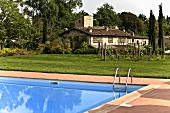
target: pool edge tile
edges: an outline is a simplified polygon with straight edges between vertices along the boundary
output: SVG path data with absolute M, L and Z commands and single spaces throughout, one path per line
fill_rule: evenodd
M 150 85 L 144 87 L 140 89 L 126 95 L 122 97 L 115 100 L 114 100 L 102 105 L 90 110 L 85 112 L 86 113 L 106 113 L 116 109 L 119 107 L 120 107 L 121 104 L 125 104 L 135 99 L 136 99 L 141 96 L 155 89 L 156 88 L 160 87 L 162 85 L 157 84 L 159 85 L 153 84 L 155 85 L 150 84 Z

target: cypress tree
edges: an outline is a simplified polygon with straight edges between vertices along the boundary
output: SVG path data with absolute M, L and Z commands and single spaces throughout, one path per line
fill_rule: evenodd
M 149 29 L 148 33 L 149 41 L 149 45 L 153 44 L 151 43 L 152 37 L 152 19 L 153 15 L 152 17 L 153 13 L 151 9 L 150 11 L 150 15 L 149 22 Z
M 156 30 L 155 26 L 156 20 L 154 15 L 152 15 L 152 36 L 151 43 L 152 41 L 153 54 L 155 52 L 156 48 Z
M 158 43 L 158 44 L 162 51 L 161 54 L 164 55 L 164 47 L 163 34 L 163 16 L 162 9 L 162 5 L 163 4 L 159 5 L 159 15 L 158 19 L 159 25 L 159 34 L 158 38 L 159 36 Z
M 153 49 L 153 54 L 155 52 L 156 48 L 156 31 L 155 24 L 156 20 L 154 15 L 152 11 L 153 10 L 150 10 L 150 14 L 149 23 L 149 29 L 148 34 L 149 40 L 149 44 Z

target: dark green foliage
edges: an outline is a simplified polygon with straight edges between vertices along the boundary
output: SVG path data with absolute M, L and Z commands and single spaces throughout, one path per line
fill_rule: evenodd
M 34 22 L 39 22 L 39 21 L 34 21 L 34 19 L 40 18 L 41 23 L 42 21 L 43 26 L 39 29 L 42 29 L 40 33 L 44 34 L 40 36 L 38 37 L 41 38 L 42 42 L 44 43 L 48 40 L 54 39 L 56 35 L 57 35 L 62 32 L 64 28 L 69 28 L 73 27 L 73 21 L 75 16 L 73 12 L 75 8 L 83 6 L 82 5 L 82 1 L 80 0 L 66 0 L 68 1 L 62 0 L 41 0 L 24 0 L 23 2 L 28 6 L 26 7 L 25 8 L 24 12 L 32 18 Z M 33 8 L 32 9 L 31 11 L 29 7 Z M 33 23 L 36 24 L 38 24 L 37 23 Z
M 34 19 L 35 14 L 37 17 L 37 15 L 42 18 L 43 26 L 43 34 L 42 41 L 44 44 L 47 40 L 47 36 L 48 24 L 47 20 L 53 15 L 50 14 L 54 11 L 55 11 L 55 15 L 56 14 L 58 10 L 57 9 L 56 11 L 57 7 L 51 4 L 51 1 L 45 0 L 25 0 L 24 2 L 27 6 L 24 11 L 25 11 L 25 13 Z M 31 7 L 32 9 L 31 11 L 28 7 Z
M 88 48 L 86 49 L 78 49 L 74 51 L 74 54 L 97 54 L 98 52 L 96 51 L 99 51 L 95 48 Z
M 70 40 L 66 39 L 58 38 L 56 39 L 52 42 L 48 41 L 44 44 L 39 44 L 38 48 L 37 49 L 37 53 L 42 54 L 60 54 L 71 53 L 70 42 Z
M 100 8 L 97 8 L 97 11 L 94 15 L 94 16 L 96 20 L 95 25 L 104 26 L 120 26 L 121 24 L 121 20 L 114 10 L 113 6 L 107 3 L 103 4 Z
M 153 28 L 152 35 L 152 42 L 153 54 L 155 52 L 156 48 L 156 31 L 155 24 L 156 20 L 154 15 L 153 14 L 152 27 Z
M 167 16 L 165 20 L 164 18 L 165 21 L 163 21 L 163 30 L 164 36 L 170 36 L 170 17 Z M 170 43 L 168 43 L 167 44 L 166 39 L 164 39 L 164 42 L 165 46 L 164 44 L 165 48 L 164 46 L 165 50 L 167 50 L 167 47 L 170 46 Z
M 124 27 L 126 31 L 130 32 L 134 32 L 135 34 L 142 35 L 146 35 L 146 31 L 145 26 L 143 21 L 141 20 L 135 15 L 129 12 L 122 12 L 120 15 L 120 17 L 122 21 L 122 27 Z
M 130 61 L 138 61 L 138 57 L 139 53 L 137 48 L 132 47 L 128 46 L 130 47 L 126 47 L 112 48 L 108 48 L 107 51 L 107 57 L 108 57 L 113 60 L 117 60 Z M 148 60 L 149 56 L 150 58 L 149 54 L 150 55 L 151 48 L 148 44 L 148 46 L 145 46 L 140 49 L 140 59 L 143 60 Z M 159 56 L 159 52 L 161 52 L 157 49 L 156 48 L 155 52 L 154 56 L 155 55 Z
M 159 5 L 159 16 L 158 20 L 159 24 L 159 34 L 158 38 L 159 36 L 158 43 L 159 46 L 162 50 L 162 56 L 164 53 L 164 46 L 163 33 L 163 14 L 162 9 L 162 5 L 163 4 Z
M 148 20 L 147 19 L 146 15 L 142 14 L 138 14 L 140 15 L 138 16 L 140 20 L 144 21 Z
M 74 54 L 97 54 L 98 53 L 98 49 L 91 46 L 86 42 L 82 42 L 79 49 L 76 49 L 74 52 Z
M 33 31 L 35 30 L 33 26 L 32 26 L 30 21 L 29 18 L 24 18 L 24 14 L 20 13 L 19 11 L 18 4 L 14 3 L 16 2 L 12 0 L 1 0 L 0 3 L 0 12 L 1 10 L 0 17 L 0 43 L 4 46 L 13 48 L 14 47 L 22 48 L 26 48 L 29 41 L 30 41 L 31 37 L 35 35 L 36 33 Z
M 149 29 L 148 33 L 149 41 L 149 45 L 152 45 L 152 34 L 153 30 L 152 25 L 152 19 L 153 21 L 152 17 L 153 19 L 153 14 L 152 10 L 150 10 L 150 14 L 149 23 Z
M 169 25 L 170 25 L 170 17 L 167 16 L 166 19 L 166 24 Z
M 170 36 L 170 25 L 166 24 L 163 26 L 164 36 Z
M 82 16 L 87 13 L 83 12 L 77 13 L 73 13 L 74 9 L 75 9 L 82 6 L 82 1 L 80 0 L 66 0 L 68 1 L 62 0 L 16 0 L 15 3 L 16 3 L 15 6 L 19 5 L 21 8 L 23 12 L 22 11 L 23 14 L 28 16 L 32 20 L 32 24 L 30 29 L 26 29 L 27 33 L 31 35 L 26 37 L 29 38 L 29 39 L 24 42 L 23 40 L 18 40 L 18 42 L 14 45 L 17 46 L 22 42 L 22 44 L 26 44 L 24 46 L 29 48 L 27 49 L 36 49 L 40 43 L 44 43 L 47 41 L 51 41 L 51 42 L 57 38 L 58 34 L 62 32 L 65 27 L 70 28 L 74 26 L 74 23 L 75 19 L 79 18 L 79 16 Z M 14 46 L 13 45 L 11 41 L 8 41 L 8 47 Z M 3 30 L 4 31 L 0 33 L 0 35 L 2 35 L 7 32 L 5 31 L 7 30 Z M 8 14 L 13 14 L 13 13 L 16 10 L 12 9 L 10 10 L 14 11 Z M 7 33 L 10 33 L 9 36 L 14 36 L 13 34 L 9 32 Z M 16 20 L 19 22 L 21 20 L 13 19 Z M 6 0 L 2 0 L 1 3 L 5 1 Z M 13 17 L 17 17 L 17 14 L 16 16 L 14 15 Z M 19 15 L 18 18 L 22 19 L 21 18 Z M 14 25 L 13 28 L 16 28 Z M 2 27 L 0 27 L 2 29 L 4 28 Z M 10 1 L 9 4 L 7 5 L 10 5 Z M 25 24 L 27 24 L 26 21 Z M 11 31 L 13 30 L 8 30 Z M 24 31 L 20 32 L 21 33 Z M 1 26 L 1 22 L 0 24 Z
M 93 23 L 94 26 L 99 26 L 100 24 L 98 20 L 94 20 Z
M 156 20 L 154 15 L 151 9 L 150 13 L 149 24 L 149 30 L 148 34 L 149 38 L 149 44 L 152 48 L 153 52 L 154 53 L 156 49 L 156 27 L 155 29 Z
M 47 32 L 48 28 L 47 27 L 48 25 L 47 18 L 46 14 L 44 14 L 44 18 L 42 19 L 44 19 L 43 26 L 43 39 L 42 43 L 45 43 L 47 40 Z
M 71 41 L 71 47 L 74 52 L 76 49 L 80 49 L 82 45 L 83 42 L 87 42 L 87 37 L 86 36 L 84 37 L 78 37 L 78 36 L 70 39 Z

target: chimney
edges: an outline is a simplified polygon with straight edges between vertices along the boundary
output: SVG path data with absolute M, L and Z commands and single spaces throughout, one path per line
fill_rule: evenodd
M 68 29 L 69 28 L 64 28 L 64 31 L 67 31 Z
M 132 32 L 132 36 L 135 36 L 134 32 Z
M 115 31 L 116 30 L 119 30 L 118 26 L 114 26 Z
M 91 28 L 89 25 L 88 30 L 90 33 L 93 32 L 92 26 Z
M 105 28 L 106 31 L 109 31 L 109 27 L 107 25 Z

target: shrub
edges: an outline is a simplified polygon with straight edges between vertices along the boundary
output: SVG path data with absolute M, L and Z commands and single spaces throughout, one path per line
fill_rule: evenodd
M 39 44 L 38 48 L 36 50 L 38 54 L 42 54 L 45 48 L 45 44 Z
M 0 57 L 11 56 L 19 55 L 23 55 L 34 54 L 33 52 L 30 52 L 26 50 L 15 48 L 16 49 L 5 48 L 2 50 L 0 50 Z
M 106 54 L 110 56 L 113 54 L 113 49 L 112 48 L 108 48 L 106 51 Z
M 67 53 L 71 53 L 70 42 L 68 39 L 63 39 L 59 38 L 57 39 L 56 39 L 52 42 L 48 41 L 44 44 L 39 44 L 38 48 L 36 50 L 38 54 L 59 54 L 64 53 L 62 54 Z
M 74 53 L 77 54 L 97 54 L 98 53 L 98 49 L 93 47 L 86 42 L 82 42 L 81 47 L 80 45 L 81 48 L 75 50 Z
M 98 52 L 96 51 L 99 51 L 95 48 L 89 48 L 87 49 L 78 49 L 74 51 L 74 54 L 97 54 Z

